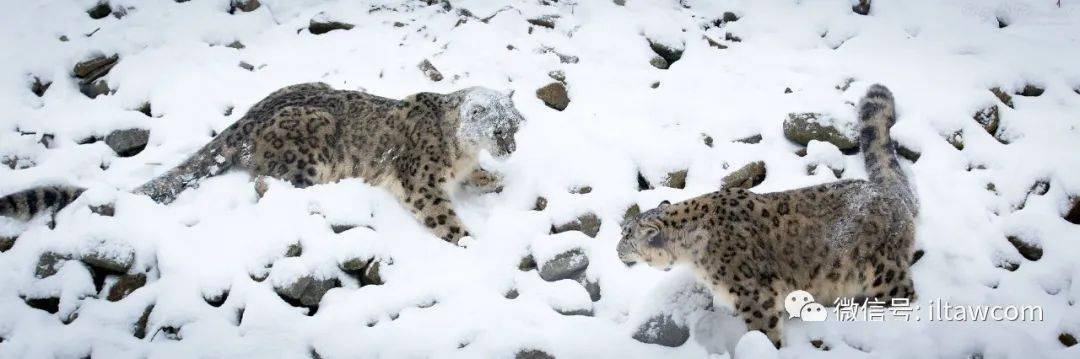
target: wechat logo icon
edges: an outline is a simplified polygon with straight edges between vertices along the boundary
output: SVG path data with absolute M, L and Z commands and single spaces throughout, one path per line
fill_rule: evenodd
M 827 316 L 827 312 L 822 304 L 816 303 L 812 295 L 805 291 L 797 290 L 788 294 L 785 298 L 784 303 L 784 307 L 790 318 L 798 318 L 808 322 L 818 322 L 826 320 Z

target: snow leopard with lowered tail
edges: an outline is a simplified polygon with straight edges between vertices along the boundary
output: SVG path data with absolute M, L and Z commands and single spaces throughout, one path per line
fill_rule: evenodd
M 641 260 L 654 267 L 667 268 L 679 264 L 690 265 L 701 279 L 711 286 L 714 295 L 728 300 L 746 323 L 749 330 L 761 330 L 778 348 L 781 344 L 782 310 L 788 293 L 802 289 L 812 294 L 818 303 L 829 305 L 839 298 L 855 297 L 878 298 L 890 303 L 892 298 L 914 298 L 915 293 L 908 268 L 912 262 L 917 200 L 896 158 L 896 144 L 889 138 L 889 129 L 895 122 L 893 95 L 885 86 L 873 85 L 859 104 L 860 144 L 868 174 L 868 180 L 845 180 L 781 192 L 755 193 L 742 189 L 725 189 L 673 204 L 664 203 L 623 223 L 623 237 L 617 246 L 618 257 L 628 265 Z
M 355 91 L 335 90 L 322 82 L 288 86 L 274 92 L 251 107 L 246 114 L 180 165 L 135 189 L 134 193 L 147 195 L 159 203 L 170 203 L 184 189 L 195 186 L 199 180 L 233 169 L 247 171 L 256 179 L 256 190 L 261 194 L 265 189 L 265 177 L 282 179 L 299 188 L 349 178 L 361 178 L 369 184 L 388 189 L 431 233 L 453 244 L 469 233 L 452 207 L 449 197 L 463 184 L 489 189 L 498 185 L 498 175 L 478 169 L 478 154 L 485 149 L 496 158 L 504 158 L 515 151 L 515 134 L 524 121 L 507 94 L 480 87 L 469 88 L 447 94 L 417 93 L 399 101 Z M 46 210 L 58 210 L 75 200 L 85 190 L 67 186 L 45 186 L 22 191 L 0 198 L 0 215 L 24 219 Z

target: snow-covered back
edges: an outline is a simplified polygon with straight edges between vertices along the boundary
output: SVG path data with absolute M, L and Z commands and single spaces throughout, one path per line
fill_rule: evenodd
M 96 20 L 87 15 L 99 0 L 8 1 L 0 12 L 0 180 L 0 195 L 44 184 L 70 184 L 90 189 L 56 217 L 53 230 L 44 216 L 26 224 L 0 218 L 0 237 L 17 237 L 12 248 L 0 254 L 0 358 L 242 357 L 503 357 L 543 352 L 556 357 L 770 357 L 1080 357 L 1080 346 L 1065 347 L 1063 335 L 1080 336 L 1080 226 L 1063 219 L 1080 187 L 1080 1 L 1065 0 L 875 0 L 868 16 L 856 14 L 849 0 L 718 1 L 556 0 L 372 1 L 265 0 L 252 12 L 235 9 L 231 0 L 107 0 L 111 14 Z M 817 112 L 840 128 L 853 128 L 855 104 L 872 83 L 883 83 L 895 93 L 899 115 L 891 136 L 920 157 L 903 161 L 921 202 L 917 246 L 926 253 L 911 269 L 922 308 L 935 298 L 957 304 L 1042 306 L 1046 317 L 1040 322 L 804 322 L 789 320 L 779 354 L 760 333 L 743 334 L 720 300 L 708 305 L 688 267 L 662 272 L 640 265 L 628 269 L 615 256 L 620 221 L 631 204 L 643 209 L 715 191 L 724 176 L 753 161 L 765 161 L 768 176 L 753 192 L 778 191 L 866 175 L 861 156 L 815 140 L 805 150 L 783 136 L 788 113 Z M 473 236 L 458 248 L 428 234 L 392 196 L 357 179 L 299 189 L 279 181 L 259 200 L 246 173 L 231 173 L 207 180 L 168 206 L 126 192 L 183 160 L 236 120 L 255 102 L 283 85 L 313 81 L 394 98 L 425 91 L 446 93 L 474 85 L 510 92 L 527 123 L 517 136 L 517 152 L 503 163 L 484 156 L 484 165 L 505 174 L 503 192 L 455 197 L 455 205 Z M 518 269 L 525 256 L 542 265 L 574 248 L 589 259 L 583 277 L 546 282 L 536 271 Z M 120 58 L 103 78 L 114 92 L 91 98 L 81 93 L 72 68 L 82 60 L 115 54 Z M 102 274 L 87 257 L 121 258 L 134 256 L 127 274 L 146 274 L 146 284 L 115 303 L 105 298 L 120 273 Z M 634 339 L 643 324 L 661 314 L 690 329 L 690 339 L 674 348 Z M 293 307 L 274 291 L 303 278 L 336 282 L 315 308 Z M 148 146 L 132 157 L 119 157 L 105 141 L 85 141 L 127 128 L 149 129 Z M 570 101 L 563 112 L 548 107 L 535 94 L 561 70 Z M 380 262 L 381 285 L 368 285 L 340 268 L 356 258 Z M 589 212 L 602 221 L 595 239 L 576 230 L 549 235 L 549 230 Z M 997 104 L 1001 127 L 992 134 L 972 118 L 975 112 Z M 666 70 L 649 63 L 657 57 L 649 42 L 684 51 Z M 45 252 L 67 255 L 51 277 L 37 278 L 37 264 Z M 311 20 L 353 24 L 353 28 L 312 34 Z M 1037 261 L 1021 255 L 1010 236 L 1043 249 Z M 667 173 L 688 170 L 684 189 L 662 186 Z M 59 298 L 55 314 L 25 304 L 33 298 Z M 417 66 L 426 58 L 444 78 L 437 82 Z M 115 202 L 115 216 L 100 216 L 89 207 Z M 994 96 L 991 87 L 1012 95 L 1010 107 Z M 639 191 L 638 172 L 656 188 Z M 145 312 L 145 337 L 132 335 Z M 51 83 L 40 97 L 33 92 L 34 82 Z M 1037 96 L 1018 95 L 1028 86 L 1044 90 Z M 960 132 L 962 150 L 945 140 Z M 537 197 L 545 197 L 546 209 L 533 211 Z M 589 285 L 599 286 L 599 299 L 590 298 Z M 757 144 L 735 141 L 760 134 Z M 337 234 L 332 225 L 356 226 Z M 739 20 L 720 21 L 728 11 Z M 148 102 L 151 116 L 138 111 Z M 570 193 L 586 185 L 590 193 Z

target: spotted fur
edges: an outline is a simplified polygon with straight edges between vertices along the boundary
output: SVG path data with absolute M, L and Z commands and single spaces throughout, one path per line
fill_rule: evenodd
M 759 194 L 742 189 L 726 189 L 674 204 L 662 204 L 624 223 L 623 237 L 617 248 L 620 259 L 629 264 L 642 260 L 654 267 L 666 268 L 679 264 L 688 264 L 710 285 L 717 296 L 727 298 L 752 330 L 761 330 L 779 347 L 781 338 L 783 299 L 793 290 L 807 290 L 821 303 L 829 305 L 839 297 L 876 297 L 888 302 L 893 298 L 912 298 L 915 294 L 908 268 L 912 261 L 916 210 L 916 201 L 896 160 L 895 145 L 889 138 L 888 129 L 895 122 L 893 97 L 885 87 L 874 84 L 860 104 L 861 144 L 870 180 L 848 180 L 780 192 Z
M 469 234 L 450 204 L 450 195 L 478 169 L 477 156 L 480 150 L 486 150 L 496 157 L 504 157 L 515 151 L 514 136 L 523 120 L 508 95 L 477 87 L 446 94 L 418 93 L 401 100 L 389 99 L 355 91 L 335 90 L 322 82 L 283 87 L 257 103 L 242 117 L 181 164 L 133 191 L 138 194 L 144 194 L 161 203 L 169 203 L 183 190 L 197 185 L 200 180 L 230 170 L 243 170 L 258 178 L 271 177 L 288 181 L 298 188 L 350 178 L 362 178 L 370 184 L 388 189 L 433 233 L 444 240 L 455 243 Z M 60 209 L 81 193 L 80 188 L 60 189 L 44 186 L 0 198 L 0 215 L 26 219 L 48 207 Z M 67 193 L 63 201 L 54 201 L 52 206 L 44 206 L 49 193 Z

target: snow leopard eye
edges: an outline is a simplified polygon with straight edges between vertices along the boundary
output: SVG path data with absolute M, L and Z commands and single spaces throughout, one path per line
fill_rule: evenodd
M 474 118 L 483 114 L 487 112 L 487 109 L 483 106 L 475 106 L 471 108 L 470 113 L 470 117 Z

